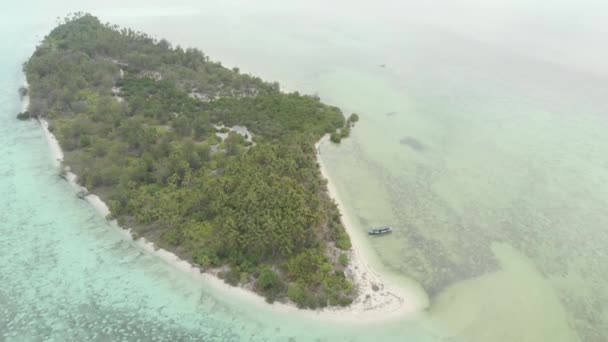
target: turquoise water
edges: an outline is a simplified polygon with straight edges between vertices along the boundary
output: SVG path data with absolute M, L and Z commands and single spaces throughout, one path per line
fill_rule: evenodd
M 192 1 L 105 2 L 61 0 L 51 3 L 13 4 L 3 13 L 0 25 L 4 48 L 0 56 L 0 224 L 0 340 L 268 340 L 437 341 L 604 341 L 608 336 L 608 180 L 608 82 L 605 5 L 598 1 L 585 1 L 585 6 L 559 2 L 496 1 L 433 5 L 416 2 L 322 3 L 219 1 L 202 4 Z M 13 119 L 21 106 L 15 89 L 24 82 L 19 66 L 32 53 L 35 43 L 51 28 L 55 17 L 79 9 L 89 10 L 110 21 L 165 37 L 184 46 L 197 46 L 225 63 L 280 82 L 287 88 L 319 94 L 324 100 L 360 114 L 362 120 L 342 146 L 322 145 L 323 160 L 361 236 L 369 225 L 392 224 L 396 232 L 389 238 L 366 240 L 374 267 L 397 282 L 416 281 L 425 288 L 432 306 L 420 315 L 391 322 L 359 324 L 327 322 L 297 314 L 286 315 L 272 308 L 234 297 L 192 277 L 137 246 L 97 214 L 87 202 L 78 199 L 70 186 L 58 177 L 40 126 Z
M 14 48 L 1 55 L 0 102 L 3 123 L 0 127 L 0 195 L 0 283 L 0 340 L 12 341 L 67 340 L 117 340 L 168 341 L 195 340 L 248 341 L 369 340 L 372 335 L 369 326 L 329 323 L 296 315 L 287 317 L 268 307 L 229 298 L 220 290 L 211 288 L 137 246 L 116 228 L 106 221 L 85 201 L 79 200 L 71 186 L 59 177 L 40 126 L 33 122 L 18 122 L 14 117 L 21 105 L 14 89 L 24 81 L 19 69 L 21 61 L 32 51 L 30 45 L 8 34 L 8 42 Z M 424 341 L 432 341 L 409 323 L 384 324 L 388 336 L 407 336 Z

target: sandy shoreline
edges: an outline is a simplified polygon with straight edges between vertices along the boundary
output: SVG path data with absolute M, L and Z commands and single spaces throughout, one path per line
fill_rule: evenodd
M 315 144 L 317 158 L 322 176 L 327 180 L 327 188 L 329 196 L 335 201 L 341 214 L 341 220 L 351 240 L 352 247 L 349 253 L 349 264 L 347 270 L 354 280 L 359 292 L 357 298 L 349 307 L 335 309 L 338 311 L 361 318 L 369 319 L 376 315 L 380 320 L 411 315 L 419 312 L 426 307 L 426 303 L 420 301 L 415 293 L 410 293 L 406 290 L 391 283 L 375 272 L 368 262 L 369 258 L 365 254 L 365 249 L 361 247 L 365 242 L 361 240 L 360 234 L 354 231 L 355 227 L 329 176 L 320 156 L 321 146 L 330 142 L 328 134 Z
M 174 267 L 191 275 L 205 284 L 217 290 L 224 295 L 257 305 L 266 306 L 270 309 L 286 313 L 293 313 L 304 316 L 320 318 L 325 320 L 360 323 L 364 321 L 385 321 L 417 313 L 422 309 L 413 295 L 408 298 L 403 291 L 391 286 L 372 270 L 365 260 L 364 251 L 360 248 L 361 242 L 353 230 L 353 226 L 338 196 L 334 186 L 329 180 L 324 165 L 317 154 L 317 159 L 323 176 L 328 180 L 328 193 L 335 200 L 342 215 L 342 221 L 352 241 L 352 247 L 348 254 L 350 262 L 346 272 L 354 281 L 359 295 L 349 307 L 333 307 L 315 311 L 298 309 L 293 303 L 278 303 L 270 304 L 266 303 L 264 298 L 249 290 L 229 285 L 217 277 L 208 273 L 203 273 L 196 267 L 168 251 L 156 248 L 153 243 L 148 241 L 143 237 L 133 242 L 139 247 L 157 256 Z M 84 198 L 105 218 L 110 212 L 108 206 L 97 195 L 88 193 L 87 189 L 77 184 L 77 176 L 73 173 L 68 171 L 65 178 L 74 188 L 76 192 L 83 191 L 88 194 Z M 40 119 L 40 123 L 49 146 L 56 167 L 61 168 L 64 154 L 55 136 L 50 132 L 48 121 Z M 130 230 L 119 227 L 114 220 L 111 224 L 127 239 L 132 240 Z M 27 110 L 29 103 L 29 96 L 24 96 L 22 100 L 23 110 Z M 329 141 L 327 135 L 316 144 L 317 149 L 324 143 Z

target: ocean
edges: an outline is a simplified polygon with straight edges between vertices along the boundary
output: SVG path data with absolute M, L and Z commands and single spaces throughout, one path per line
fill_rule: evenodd
M 441 2 L 403 1 L 255 1 L 87 1 L 61 0 L 4 4 L 0 20 L 3 45 L 0 64 L 0 340 L 14 341 L 65 340 L 330 341 L 601 341 L 608 339 L 608 153 L 608 77 L 606 37 L 608 6 L 599 1 L 486 1 Z M 412 292 L 431 304 L 423 312 L 387 322 L 331 322 L 302 313 L 285 314 L 271 306 L 247 300 L 201 281 L 136 244 L 82 200 L 58 174 L 43 132 L 36 122 L 18 122 L 14 116 L 22 109 L 17 89 L 25 81 L 20 65 L 31 56 L 36 44 L 55 24 L 57 18 L 78 10 L 88 11 L 107 21 L 167 38 L 176 45 L 198 47 L 215 59 L 268 80 L 279 81 L 284 89 L 319 95 L 324 101 L 361 116 L 350 138 L 337 145 L 323 144 L 320 155 L 358 234 L 375 271 L 407 288 L 425 289 Z M 368 238 L 365 230 L 376 225 L 392 225 L 393 235 Z

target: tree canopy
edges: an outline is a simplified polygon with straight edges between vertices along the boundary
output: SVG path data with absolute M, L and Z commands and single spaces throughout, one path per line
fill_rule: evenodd
M 289 298 L 302 307 L 350 304 L 354 295 L 352 283 L 344 275 L 344 258 L 331 257 L 350 247 L 337 207 L 329 197 L 315 157 L 314 143 L 327 133 L 342 134 L 357 120 L 352 117 L 347 123 L 338 108 L 324 104 L 317 97 L 281 92 L 278 85 L 221 65 L 197 49 L 174 47 L 164 39 L 158 40 L 142 33 L 102 23 L 91 15 L 79 13 L 68 18 L 44 38 L 24 67 L 29 84 L 30 109 L 19 118 L 46 118 L 65 152 L 65 162 L 79 177 L 79 182 L 108 203 L 113 217 L 122 225 L 206 269 L 215 270 L 231 284 L 249 284 L 270 301 Z M 245 126 L 252 136 L 237 132 L 232 126 Z

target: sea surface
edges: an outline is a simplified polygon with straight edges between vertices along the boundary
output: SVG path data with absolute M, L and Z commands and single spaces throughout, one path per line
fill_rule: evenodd
M 601 1 L 435 1 L 233 1 L 176 0 L 94 1 L 58 0 L 5 3 L 0 14 L 0 248 L 0 341 L 189 341 L 608 341 L 608 63 L 608 13 L 608 6 Z M 18 122 L 14 116 L 22 109 L 17 89 L 25 81 L 20 67 L 59 17 L 78 10 L 89 11 L 107 21 L 151 33 L 185 47 L 194 46 L 227 65 L 281 83 L 284 89 L 319 95 L 325 101 L 362 117 L 349 138 L 339 145 L 323 144 L 320 155 L 362 239 L 375 269 L 396 283 L 421 285 L 431 305 L 421 313 L 389 322 L 363 323 L 325 321 L 299 313 L 286 315 L 272 307 L 237 298 L 193 277 L 140 247 L 90 207 L 58 174 L 42 130 L 36 122 Z M 393 225 L 394 234 L 370 239 L 364 231 L 375 225 Z

